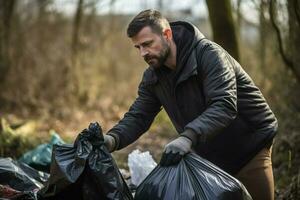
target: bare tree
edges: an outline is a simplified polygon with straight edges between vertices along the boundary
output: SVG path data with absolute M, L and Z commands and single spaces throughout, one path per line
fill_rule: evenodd
M 300 84 L 300 81 L 300 33 L 300 28 L 299 9 L 299 4 L 297 0 L 287 0 L 288 5 L 289 23 L 289 46 L 291 47 L 290 52 L 291 57 L 291 61 L 293 64 L 295 72 L 294 72 Z
M 157 2 L 157 6 L 158 10 L 163 11 L 164 9 L 164 5 L 162 0 L 158 0 Z
M 267 24 L 268 24 L 265 14 L 268 9 L 268 4 L 267 0 L 261 0 L 260 5 L 259 13 L 260 29 L 260 42 L 259 46 L 260 56 L 260 67 L 264 75 L 267 73 L 266 70 L 266 49 L 267 43 L 266 39 L 267 35 Z M 263 87 L 264 85 L 266 76 L 263 76 Z
M 73 59 L 72 58 L 73 65 L 75 61 L 74 60 L 76 58 L 78 49 L 79 33 L 79 31 L 82 19 L 83 6 L 84 0 L 78 0 L 77 7 L 73 24 L 72 44 L 72 53 Z
M 13 14 L 14 9 L 16 2 L 15 0 L 8 0 L 10 1 L 4 0 L 0 0 L 0 82 L 3 82 L 6 75 L 8 71 L 10 66 L 9 51 L 10 36 L 11 28 L 11 21 Z
M 78 67 L 79 67 L 78 62 L 79 41 L 80 26 L 81 26 L 83 12 L 83 8 L 84 0 L 78 0 L 77 5 L 77 7 L 73 23 L 72 41 L 71 46 L 71 64 L 68 68 L 67 73 L 69 85 L 71 87 L 70 89 L 75 96 L 78 97 L 80 96 L 80 82 L 79 77 L 80 75 Z
M 242 0 L 237 0 L 237 25 L 239 30 L 241 27 L 242 18 L 244 17 L 242 17 L 241 8 Z
M 215 0 L 206 0 L 207 5 L 208 7 L 210 20 L 212 28 L 214 41 L 218 43 L 232 55 L 235 59 L 239 60 L 240 56 L 239 55 L 238 41 L 237 38 L 234 24 L 233 20 L 231 4 L 230 0 L 221 0 L 223 1 Z
M 272 25 L 274 28 L 276 32 L 279 47 L 279 51 L 282 58 L 287 67 L 291 70 L 294 75 L 299 83 L 300 83 L 300 60 L 299 56 L 300 48 L 300 24 L 297 15 L 299 8 L 299 6 L 296 0 L 287 0 L 288 8 L 289 20 L 288 25 L 289 23 L 289 34 L 286 40 L 282 37 L 282 34 L 279 26 L 276 19 L 277 17 L 275 10 L 276 2 L 275 0 L 270 0 L 269 10 L 270 18 Z M 289 46 L 289 51 L 285 51 L 283 43 L 287 43 Z

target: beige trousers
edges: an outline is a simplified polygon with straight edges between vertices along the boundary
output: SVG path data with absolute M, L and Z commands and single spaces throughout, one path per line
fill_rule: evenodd
M 271 157 L 272 146 L 269 148 L 264 148 L 246 165 L 234 176 L 243 183 L 254 200 L 274 200 L 274 182 Z

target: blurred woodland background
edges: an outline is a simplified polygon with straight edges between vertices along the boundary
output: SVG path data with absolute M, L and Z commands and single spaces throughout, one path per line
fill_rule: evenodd
M 0 156 L 17 158 L 28 150 L 39 144 L 49 140 L 49 131 L 53 129 L 66 141 L 71 143 L 80 131 L 88 126 L 90 122 L 99 121 L 105 133 L 121 118 L 136 97 L 138 84 L 146 65 L 126 35 L 127 24 L 138 11 L 150 8 L 159 9 L 170 21 L 185 20 L 193 23 L 209 38 L 220 44 L 236 58 L 259 86 L 279 121 L 279 129 L 273 149 L 273 161 L 276 189 L 276 199 L 300 199 L 300 89 L 300 0 L 191 0 L 187 1 L 165 0 L 140 0 L 136 1 L 112 0 L 0 0 L 0 116 L 1 120 L 0 133 Z M 113 155 L 121 168 L 127 168 L 127 156 L 133 149 L 138 148 L 143 151 L 148 150 L 158 162 L 164 145 L 178 135 L 163 110 L 157 117 L 150 130 L 135 143 Z

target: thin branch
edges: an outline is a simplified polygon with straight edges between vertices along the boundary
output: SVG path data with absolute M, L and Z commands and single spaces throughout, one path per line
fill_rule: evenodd
M 283 46 L 282 38 L 280 30 L 278 26 L 275 21 L 274 16 L 273 10 L 274 6 L 274 0 L 270 0 L 270 4 L 269 9 L 270 18 L 272 25 L 276 32 L 277 37 L 279 45 L 279 51 L 282 58 L 284 62 L 292 71 L 298 81 L 300 82 L 300 76 L 298 74 L 292 61 L 288 59 L 288 58 L 284 51 Z

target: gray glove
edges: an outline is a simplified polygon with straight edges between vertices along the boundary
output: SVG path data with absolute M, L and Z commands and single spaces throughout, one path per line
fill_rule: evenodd
M 197 142 L 197 134 L 193 132 L 193 131 L 189 129 L 184 132 L 176 139 L 166 145 L 160 163 L 161 166 L 167 166 L 174 165 L 180 162 L 180 161 L 185 154 L 189 153 L 192 149 L 192 145 Z
M 110 153 L 114 151 L 116 147 L 116 142 L 114 137 L 110 135 L 106 134 L 105 136 L 104 134 L 104 143 L 109 151 Z

